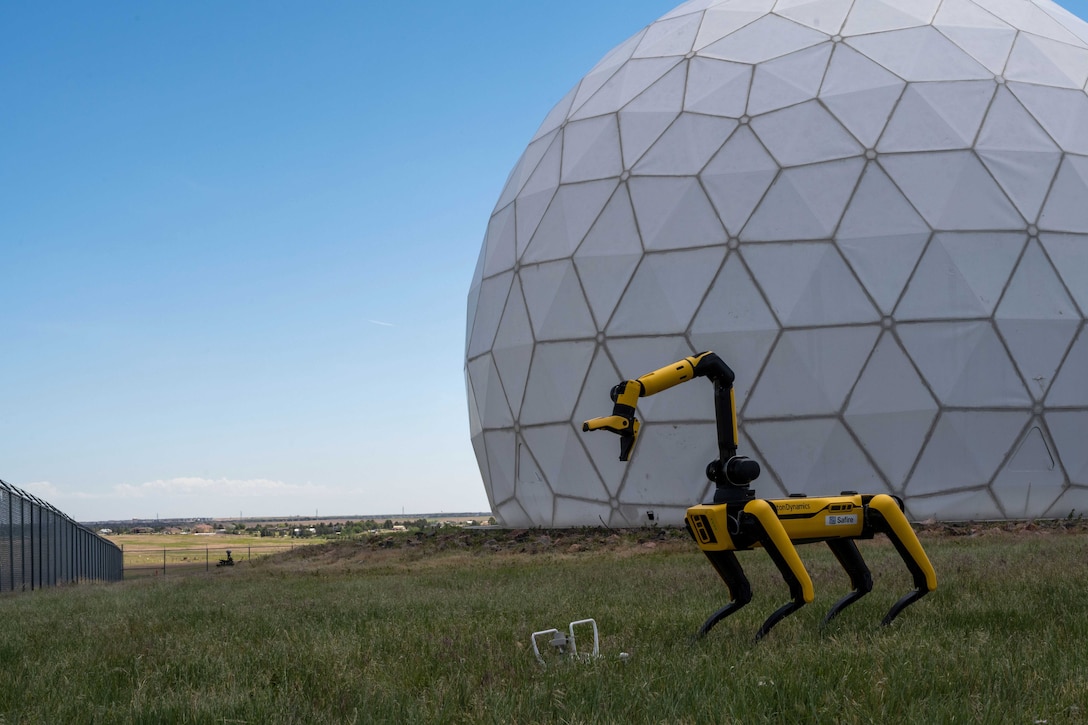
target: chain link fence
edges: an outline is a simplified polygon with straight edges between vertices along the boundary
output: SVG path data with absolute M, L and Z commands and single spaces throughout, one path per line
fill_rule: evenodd
M 268 555 L 282 553 L 307 544 L 226 544 L 186 547 L 156 547 L 122 546 L 124 561 L 124 575 L 126 579 L 148 576 L 183 574 L 209 572 L 213 568 L 228 566 Z
M 49 504 L 28 493 L 0 480 L 0 592 L 29 590 L 84 580 L 121 581 L 123 562 L 121 549 L 70 518 Z

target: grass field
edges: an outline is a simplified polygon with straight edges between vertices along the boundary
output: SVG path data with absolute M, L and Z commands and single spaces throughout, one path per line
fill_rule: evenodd
M 122 548 L 125 574 L 125 579 L 148 576 L 188 574 L 197 571 L 205 571 L 213 567 L 231 551 L 232 558 L 238 563 L 257 557 L 280 553 L 297 547 L 325 543 L 325 538 L 272 538 L 241 534 L 194 535 L 190 534 L 122 534 L 108 536 L 109 540 Z
M 77 586 L 0 598 L 0 723 L 269 723 L 350 722 L 493 723 L 1088 723 L 1088 531 L 1022 527 L 921 535 L 939 578 L 939 590 L 906 610 L 890 628 L 876 626 L 888 607 L 910 587 L 910 578 L 887 540 L 860 543 L 874 574 L 875 590 L 826 627 L 820 624 L 825 611 L 847 588 L 847 580 L 826 548 L 815 544 L 800 550 L 816 585 L 816 601 L 781 623 L 758 645 L 751 640 L 762 619 L 787 598 L 787 591 L 765 552 L 740 554 L 755 589 L 754 601 L 697 643 L 690 636 L 728 594 L 693 543 L 677 532 L 472 532 L 329 543 L 192 576 Z M 530 633 L 586 617 L 596 618 L 601 632 L 601 658 L 584 662 L 549 655 L 545 668 L 531 654 Z

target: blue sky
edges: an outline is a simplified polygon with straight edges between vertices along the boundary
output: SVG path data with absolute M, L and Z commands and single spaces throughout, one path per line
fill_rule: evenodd
M 463 373 L 466 296 L 487 221 L 509 171 L 548 110 L 612 47 L 672 8 L 675 0 L 550 0 L 547 4 L 490 0 L 455 2 L 8 3 L 0 7 L 0 256 L 4 275 L 0 295 L 0 478 L 38 495 L 78 520 L 198 516 L 348 515 L 486 510 L 487 503 L 469 440 Z M 1067 9 L 1088 18 L 1088 0 L 1062 0 Z

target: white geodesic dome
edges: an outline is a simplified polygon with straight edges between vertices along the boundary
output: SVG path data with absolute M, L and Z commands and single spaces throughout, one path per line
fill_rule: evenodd
M 762 463 L 757 496 L 888 491 L 904 498 L 910 517 L 953 520 L 1063 516 L 1088 506 L 1088 114 L 1088 25 L 1047 0 L 693 0 L 673 10 L 609 53 L 552 109 L 514 169 L 491 217 L 469 296 L 466 371 L 472 440 L 493 511 L 508 526 L 634 525 L 681 522 L 685 508 L 712 496 L 703 469 L 717 455 L 710 383 L 698 380 L 639 402 L 643 429 L 630 463 L 618 462 L 618 438 L 607 433 L 581 433 L 582 420 L 611 413 L 610 387 L 702 350 L 714 350 L 736 371 L 742 452 Z

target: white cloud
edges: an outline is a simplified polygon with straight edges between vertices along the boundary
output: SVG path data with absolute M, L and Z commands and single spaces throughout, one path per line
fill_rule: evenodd
M 48 481 L 36 481 L 20 487 L 23 491 L 39 498 L 79 521 L 98 521 L 158 517 L 160 512 L 167 518 L 211 517 L 232 515 L 242 510 L 258 515 L 295 515 L 302 511 L 344 509 L 358 492 L 338 487 L 311 483 L 295 484 L 269 479 L 245 479 L 186 477 L 177 477 L 132 484 L 124 483 L 93 491 L 65 488 Z
M 33 495 L 48 503 L 52 503 L 57 500 L 64 499 L 77 499 L 84 500 L 101 498 L 105 495 L 75 491 L 77 492 L 70 492 L 64 491 L 50 481 L 37 481 L 28 483 L 20 487 L 24 491 Z
M 302 484 L 291 484 L 276 480 L 264 479 L 233 479 L 223 478 L 213 479 L 197 477 L 177 477 L 169 479 L 162 479 L 136 484 L 119 484 L 113 487 L 114 493 L 118 498 L 171 497 L 189 497 L 210 495 L 236 497 L 285 497 L 289 496 L 325 494 L 335 492 L 333 488 L 310 483 Z

